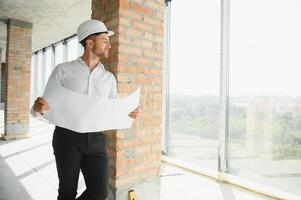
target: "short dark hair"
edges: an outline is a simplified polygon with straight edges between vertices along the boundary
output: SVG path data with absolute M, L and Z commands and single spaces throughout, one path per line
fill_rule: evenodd
M 86 41 L 89 39 L 91 39 L 91 37 L 96 36 L 103 33 L 109 33 L 107 32 L 100 32 L 96 33 L 89 35 L 81 41 L 80 42 L 80 43 L 85 49 L 86 45 Z

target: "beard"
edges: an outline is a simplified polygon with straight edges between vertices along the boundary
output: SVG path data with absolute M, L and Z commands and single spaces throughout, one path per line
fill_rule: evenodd
M 109 56 L 109 51 L 107 50 L 102 51 L 98 49 L 94 48 L 92 50 L 93 54 L 94 54 L 100 58 L 102 58 L 107 59 Z
M 102 57 L 100 58 L 108 59 L 109 57 L 109 53 L 110 52 L 106 51 L 102 53 Z

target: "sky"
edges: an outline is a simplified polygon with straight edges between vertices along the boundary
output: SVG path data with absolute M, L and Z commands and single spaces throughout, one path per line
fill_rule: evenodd
M 301 71 L 301 0 L 231 0 L 230 9 L 230 71 L 229 78 L 230 84 L 230 95 L 278 95 L 301 96 L 301 78 L 299 78 Z M 197 95 L 219 95 L 220 49 L 220 0 L 173 0 L 171 10 L 171 42 L 170 93 L 177 93 Z

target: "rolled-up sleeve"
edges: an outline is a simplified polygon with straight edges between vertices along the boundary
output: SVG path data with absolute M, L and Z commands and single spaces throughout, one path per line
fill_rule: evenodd
M 33 105 L 30 110 L 30 114 L 34 117 L 40 119 L 44 118 L 42 117 L 44 116 L 40 113 L 35 111 L 34 112 Z

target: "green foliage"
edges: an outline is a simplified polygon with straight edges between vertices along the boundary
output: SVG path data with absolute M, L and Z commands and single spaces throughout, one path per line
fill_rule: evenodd
M 194 96 L 174 95 L 170 97 L 170 127 L 172 132 L 175 132 L 197 136 L 206 139 L 218 139 L 219 129 L 219 100 L 217 96 L 202 96 L 200 97 Z M 276 110 L 266 110 L 256 109 L 256 116 L 250 116 L 254 117 L 257 134 L 264 130 L 268 130 L 272 135 L 273 149 L 272 148 L 273 156 L 272 154 L 273 159 L 301 159 L 301 115 L 297 115 L 292 112 L 280 112 Z M 245 103 L 249 100 L 245 97 L 239 104 L 230 101 L 230 106 L 229 111 L 230 115 L 229 120 L 229 135 L 230 139 L 243 143 L 246 140 L 247 124 L 247 111 L 249 105 Z M 266 120 L 265 119 L 266 114 L 273 116 L 272 121 Z M 237 102 L 240 102 L 236 99 Z
M 274 133 L 273 142 L 273 155 L 274 159 L 301 159 L 301 116 L 293 116 L 292 113 L 275 113 L 274 116 L 273 135 Z
M 301 145 L 283 144 L 274 144 L 273 147 L 273 159 L 280 160 L 296 159 L 300 159 L 301 157 Z
M 218 139 L 218 121 L 219 109 L 218 98 L 215 96 L 206 96 L 202 97 L 186 96 L 182 96 L 171 96 L 170 113 L 170 121 L 171 131 L 176 132 L 180 132 L 186 134 L 195 135 L 199 136 L 203 138 Z

